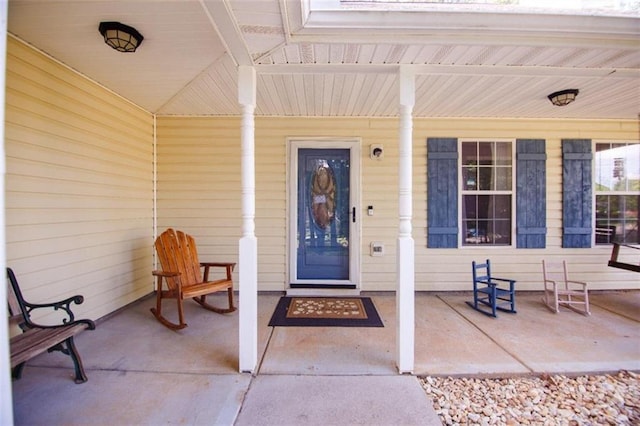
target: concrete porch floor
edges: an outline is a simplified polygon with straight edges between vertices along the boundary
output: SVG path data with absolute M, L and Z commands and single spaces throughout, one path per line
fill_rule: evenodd
M 545 373 L 596 373 L 640 369 L 640 292 L 636 291 L 590 293 L 592 316 L 586 317 L 565 309 L 556 315 L 541 304 L 541 293 L 517 293 L 517 314 L 501 313 L 496 320 L 474 311 L 465 303 L 472 295 L 457 293 L 416 293 L 415 375 L 398 375 L 395 366 L 395 293 L 362 294 L 372 298 L 384 323 L 385 328 L 360 328 L 268 327 L 268 322 L 281 294 L 259 294 L 259 368 L 255 375 L 238 373 L 238 314 L 220 315 L 204 310 L 191 301 L 184 304 L 188 328 L 178 332 L 170 331 L 157 322 L 149 311 L 155 300 L 147 297 L 99 323 L 96 330 L 82 333 L 75 340 L 90 381 L 80 385 L 74 384 L 71 358 L 58 353 L 44 354 L 28 362 L 21 379 L 12 383 L 15 425 L 123 425 L 152 424 L 261 425 L 357 425 L 441 425 L 418 381 L 417 375 L 488 376 L 499 377 Z M 175 304 L 166 304 L 168 316 Z

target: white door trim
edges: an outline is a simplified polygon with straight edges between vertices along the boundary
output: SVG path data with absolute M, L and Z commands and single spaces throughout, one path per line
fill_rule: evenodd
M 323 280 L 326 284 L 347 285 L 355 285 L 356 292 L 360 292 L 361 264 L 361 216 L 360 165 L 361 139 L 352 137 L 293 137 L 287 139 L 288 151 L 287 184 L 287 215 L 288 219 L 287 230 L 287 260 L 288 266 L 285 287 L 289 295 L 289 283 L 296 283 L 304 284 L 310 280 L 297 280 L 296 250 L 297 246 L 297 190 L 298 150 L 302 148 L 333 149 L 350 149 L 350 208 L 356 208 L 356 222 L 350 221 L 349 264 L 349 280 Z M 327 293 L 322 289 L 294 289 L 299 293 Z M 349 292 L 339 288 L 331 289 L 327 291 L 336 292 Z

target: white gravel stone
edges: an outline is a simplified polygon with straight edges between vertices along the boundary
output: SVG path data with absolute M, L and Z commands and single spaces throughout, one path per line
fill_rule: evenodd
M 627 371 L 621 371 L 616 374 L 571 377 L 563 375 L 544 375 L 540 377 L 517 377 L 494 379 L 435 377 L 420 377 L 423 388 L 431 400 L 444 425 L 516 425 L 523 424 L 546 425 L 640 425 L 640 374 Z

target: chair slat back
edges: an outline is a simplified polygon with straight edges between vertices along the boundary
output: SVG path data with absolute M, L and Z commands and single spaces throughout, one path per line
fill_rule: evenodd
M 180 281 L 183 286 L 193 285 L 202 282 L 201 271 L 195 241 L 191 236 L 181 231 L 176 231 L 170 228 L 165 231 L 156 239 L 155 246 L 161 266 L 164 271 L 176 272 L 180 273 Z M 174 289 L 178 286 L 175 278 L 168 278 L 167 282 L 170 289 Z
M 550 261 L 542 260 L 543 268 L 543 275 L 545 280 L 549 280 L 554 281 L 558 283 L 566 283 L 568 280 L 568 273 L 566 263 L 566 261 Z
M 486 263 L 477 263 L 474 261 L 472 261 L 473 278 L 474 282 L 479 280 L 484 281 L 490 281 L 491 277 L 490 266 L 490 262 L 487 258 Z

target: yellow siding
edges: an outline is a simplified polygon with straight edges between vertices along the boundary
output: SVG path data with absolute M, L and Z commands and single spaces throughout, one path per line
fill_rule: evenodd
M 471 260 L 491 259 L 493 272 L 498 275 L 518 279 L 518 290 L 540 290 L 542 277 L 541 259 L 551 257 L 567 259 L 572 278 L 589 282 L 592 289 L 621 289 L 640 288 L 638 274 L 608 267 L 607 263 L 612 249 L 608 246 L 596 247 L 588 249 L 565 249 L 561 247 L 562 231 L 562 183 L 561 138 L 575 138 L 623 140 L 637 140 L 638 123 L 633 121 L 585 120 L 447 120 L 418 120 L 414 124 L 414 234 L 416 242 L 416 288 L 424 290 L 469 290 L 471 278 Z M 438 137 L 537 138 L 546 139 L 547 156 L 547 240 L 545 249 L 525 249 L 490 247 L 467 247 L 459 249 L 426 249 L 426 180 L 426 137 Z M 638 262 L 637 257 L 626 261 Z
M 496 274 L 513 277 L 520 281 L 519 290 L 540 290 L 541 262 L 542 257 L 561 256 L 567 259 L 577 279 L 587 279 L 594 288 L 640 288 L 636 274 L 606 267 L 610 248 L 561 249 L 561 173 L 560 138 L 633 139 L 637 136 L 637 123 L 612 121 L 496 120 L 419 119 L 414 121 L 413 168 L 413 233 L 416 249 L 416 290 L 466 290 L 470 288 L 471 260 L 491 258 Z M 547 140 L 548 232 L 546 249 L 485 248 L 426 249 L 426 137 L 439 137 L 543 138 Z M 259 290 L 285 290 L 288 257 L 286 236 L 287 222 L 286 178 L 288 165 L 286 140 L 290 137 L 358 137 L 362 139 L 361 163 L 362 213 L 368 204 L 374 206 L 375 216 L 361 215 L 362 289 L 366 291 L 395 289 L 395 263 L 398 214 L 397 178 L 398 150 L 398 119 L 304 118 L 260 118 L 256 118 L 256 232 L 259 250 Z M 184 229 L 197 237 L 201 258 L 238 261 L 238 240 L 241 235 L 240 150 L 240 120 L 235 118 L 158 117 L 158 226 L 160 230 L 170 226 Z M 370 144 L 384 144 L 384 160 L 375 162 L 368 157 Z M 369 243 L 380 240 L 385 246 L 385 257 L 369 257 Z
M 153 291 L 150 269 L 153 263 L 152 238 L 153 232 L 153 119 L 151 115 L 22 43 L 10 37 L 8 41 L 6 96 L 6 203 L 7 265 L 14 269 L 26 298 L 34 302 L 57 300 L 75 294 L 85 295 L 85 303 L 74 309 L 80 316 L 96 319 Z
M 195 237 L 199 255 L 201 261 L 227 261 L 238 262 L 238 244 L 241 234 L 240 199 L 240 160 L 239 149 L 240 121 L 236 119 L 170 118 L 157 118 L 157 221 L 158 233 L 169 227 L 182 230 Z M 234 277 L 237 284 L 237 269 Z
M 87 299 L 77 312 L 96 319 L 152 291 L 151 270 L 153 263 L 153 116 L 14 39 L 9 37 L 7 68 L 6 151 L 7 155 L 7 264 L 15 269 L 28 299 L 38 302 L 80 293 Z M 635 121 L 419 119 L 414 121 L 413 168 L 413 233 L 416 249 L 416 290 L 469 290 L 471 260 L 492 258 L 496 274 L 517 278 L 521 290 L 540 290 L 540 260 L 544 257 L 566 257 L 577 278 L 588 280 L 595 289 L 640 288 L 637 274 L 607 267 L 609 248 L 561 249 L 561 138 L 636 140 L 639 126 Z M 547 249 L 498 248 L 426 249 L 426 137 L 437 137 L 540 138 L 547 139 Z M 375 216 L 361 215 L 362 291 L 395 290 L 396 246 L 398 215 L 398 120 L 357 118 L 284 118 L 265 117 L 256 119 L 256 233 L 259 249 L 259 290 L 285 290 L 287 282 L 287 137 L 340 137 L 361 139 L 361 212 L 374 205 Z M 168 226 L 183 229 L 196 237 L 202 260 L 238 261 L 238 243 L 241 233 L 240 118 L 190 117 L 157 117 L 157 222 L 159 232 Z M 375 162 L 369 158 L 369 145 L 384 144 L 384 160 Z M 372 240 L 385 244 L 385 256 L 374 258 L 368 255 Z

